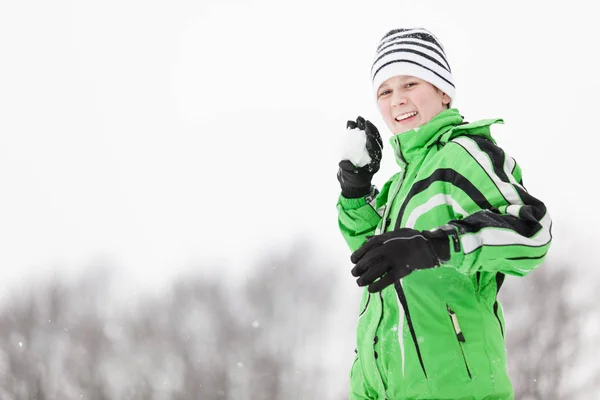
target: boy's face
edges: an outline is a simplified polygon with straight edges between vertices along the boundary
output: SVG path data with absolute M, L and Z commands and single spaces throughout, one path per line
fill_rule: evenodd
M 428 122 L 434 117 L 442 111 L 446 109 L 451 100 L 447 95 L 428 82 L 418 78 L 410 76 L 395 76 L 382 83 L 377 92 L 377 101 L 380 112 L 389 129 L 394 135 L 403 133 L 420 126 Z

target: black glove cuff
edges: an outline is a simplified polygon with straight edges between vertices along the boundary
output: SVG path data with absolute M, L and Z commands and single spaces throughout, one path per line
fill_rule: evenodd
M 339 162 L 339 167 L 337 177 L 340 183 L 343 197 L 350 198 L 358 198 L 363 197 L 370 193 L 371 189 L 371 182 L 373 174 L 369 171 L 367 167 L 357 168 L 348 160 L 343 160 Z
M 440 262 L 444 262 L 449 261 L 450 257 L 450 240 L 447 234 L 442 229 L 438 229 L 433 231 L 423 231 L 422 233 L 427 239 L 431 245 L 436 256 Z
M 359 198 L 363 197 L 367 195 L 371 192 L 371 186 L 367 186 L 365 187 L 356 188 L 348 187 L 342 187 L 341 189 L 341 193 L 343 197 L 348 198 Z

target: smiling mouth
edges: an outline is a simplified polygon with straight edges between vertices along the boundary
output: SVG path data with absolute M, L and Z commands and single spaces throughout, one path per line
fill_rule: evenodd
M 419 113 L 415 111 L 414 112 L 410 112 L 403 114 L 400 115 L 394 118 L 398 122 L 403 122 L 407 120 L 411 119 Z

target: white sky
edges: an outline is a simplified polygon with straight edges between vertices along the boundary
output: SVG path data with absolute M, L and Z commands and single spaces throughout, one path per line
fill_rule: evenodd
M 369 81 L 370 66 L 377 42 L 391 28 L 422 26 L 433 31 L 445 47 L 458 86 L 456 105 L 467 119 L 503 117 L 507 124 L 494 130 L 500 145 L 522 165 L 526 188 L 546 203 L 555 221 L 552 257 L 573 257 L 586 267 L 599 267 L 597 259 L 585 254 L 600 237 L 594 199 L 599 144 L 596 120 L 600 88 L 596 15 L 585 1 L 558 2 L 406 1 L 131 1 L 37 1 L 5 1 L 0 7 L 0 260 L 3 288 L 49 272 L 78 270 L 103 257 L 134 277 L 132 287 L 159 285 L 180 272 L 202 267 L 222 273 L 241 274 L 246 264 L 266 249 L 288 245 L 300 235 L 309 235 L 333 260 L 344 262 L 350 254 L 338 233 L 335 205 L 339 189 L 336 177 L 338 136 L 344 132 L 346 120 L 361 115 L 373 121 L 384 135 L 384 165 L 374 181 L 380 185 L 396 170 L 386 129 L 375 108 Z

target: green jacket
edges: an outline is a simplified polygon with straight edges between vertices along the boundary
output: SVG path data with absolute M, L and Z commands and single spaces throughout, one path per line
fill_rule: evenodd
M 350 399 L 513 399 L 513 389 L 507 373 L 503 314 L 497 295 L 506 274 L 524 276 L 542 263 L 551 243 L 551 221 L 544 204 L 529 194 L 523 186 L 520 167 L 496 145 L 490 133 L 490 125 L 504 122 L 500 119 L 465 123 L 456 108 L 442 112 L 420 128 L 392 137 L 390 141 L 401 169 L 379 191 L 358 199 L 339 198 L 337 205 L 340 229 L 351 250 L 355 252 L 365 241 L 366 236 L 405 227 L 426 231 L 441 227 L 450 233 L 451 259 L 439 268 L 416 271 L 377 294 L 369 294 L 365 287 L 358 316 L 356 357 L 351 369 Z

